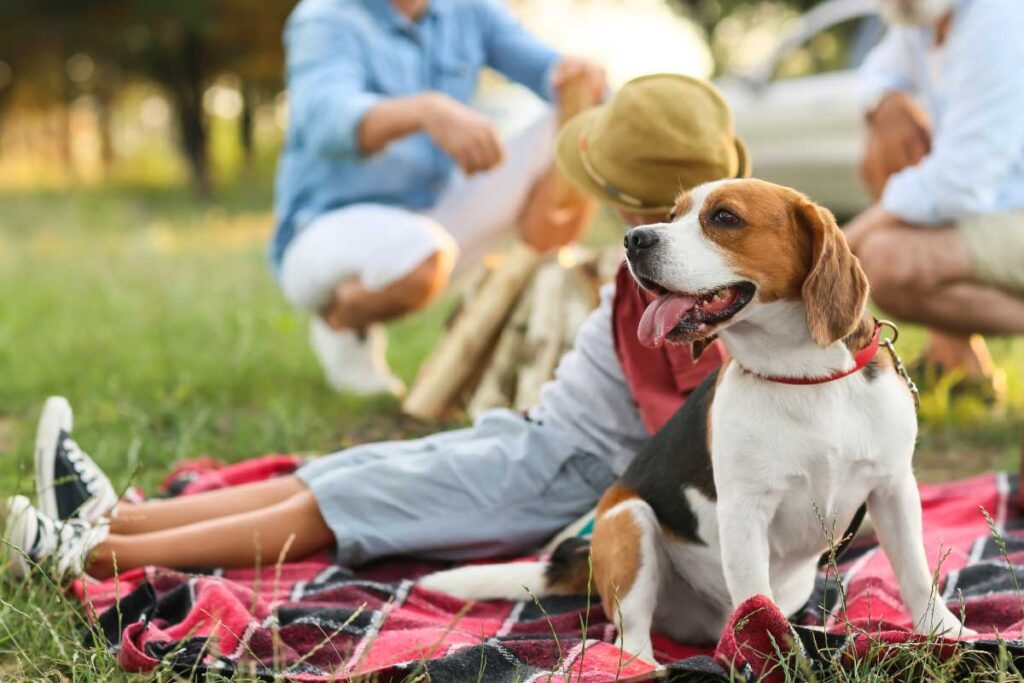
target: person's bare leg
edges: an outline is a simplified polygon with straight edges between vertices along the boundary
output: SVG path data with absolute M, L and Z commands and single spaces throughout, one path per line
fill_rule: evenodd
M 314 496 L 307 490 L 267 507 L 160 531 L 134 535 L 111 534 L 93 551 L 88 568 L 89 574 L 97 578 L 108 578 L 116 572 L 151 565 L 175 568 L 198 567 L 253 567 L 258 563 L 266 567 L 283 560 L 293 561 L 330 547 L 334 540 L 333 534 L 322 518 Z
M 953 228 L 929 228 L 889 227 L 870 233 L 858 249 L 858 255 L 868 277 L 875 302 L 888 313 L 906 321 L 920 323 L 947 333 L 965 336 L 976 334 L 1024 334 L 1024 298 L 994 287 L 974 281 L 971 257 L 967 247 Z
M 366 290 L 357 277 L 339 284 L 335 291 L 335 298 L 322 313 L 323 320 L 334 330 L 363 330 L 373 323 L 385 321 L 425 307 L 440 295 L 447 285 L 454 266 L 455 255 L 445 248 L 437 251 L 403 277 L 377 290 Z
M 110 528 L 112 535 L 133 535 L 174 528 L 271 506 L 307 490 L 304 484 L 296 476 L 285 476 L 278 478 L 165 500 L 156 500 L 139 504 L 122 503 L 118 505 L 116 517 L 111 521 Z
M 578 240 L 592 221 L 597 206 L 595 202 L 571 188 L 566 189 L 566 182 L 553 166 L 534 186 L 530 193 L 520 219 L 520 235 L 524 242 L 539 251 L 544 252 L 562 247 Z

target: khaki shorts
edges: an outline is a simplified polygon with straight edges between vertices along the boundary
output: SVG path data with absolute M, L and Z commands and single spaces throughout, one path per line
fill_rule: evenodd
M 1005 213 L 979 214 L 961 218 L 956 226 L 971 252 L 974 262 L 975 274 L 980 281 L 1011 291 L 1024 293 L 1024 210 Z

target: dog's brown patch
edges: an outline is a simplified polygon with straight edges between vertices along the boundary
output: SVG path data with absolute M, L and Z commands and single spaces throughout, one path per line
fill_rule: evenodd
M 619 604 L 633 587 L 640 566 L 641 538 L 642 530 L 629 509 L 610 516 L 604 514 L 619 503 L 637 497 L 624 487 L 616 485 L 605 494 L 601 501 L 593 535 L 592 556 L 594 582 L 606 614 L 610 620 L 615 618 Z
M 856 258 L 850 250 L 832 214 L 795 190 L 762 181 L 747 180 L 719 186 L 709 193 L 700 209 L 700 225 L 706 237 L 720 247 L 732 269 L 743 278 L 757 282 L 759 299 L 765 303 L 780 300 L 803 300 L 807 313 L 808 327 L 814 342 L 824 346 L 843 339 L 856 330 L 863 313 L 868 291 L 867 280 Z M 739 224 L 720 224 L 715 217 L 721 209 L 728 211 L 740 219 Z
M 873 337 L 875 326 L 874 318 L 866 312 L 861 317 L 853 331 L 843 339 L 843 343 L 852 354 L 855 354 L 868 345 Z M 878 356 L 885 355 L 879 352 Z
M 731 267 L 744 278 L 758 283 L 760 300 L 767 302 L 783 299 L 800 299 L 802 283 L 811 267 L 810 236 L 797 222 L 793 208 L 798 201 L 807 201 L 794 190 L 759 181 L 746 181 L 739 184 L 727 184 L 717 188 L 708 195 L 701 209 L 700 221 L 704 234 L 721 248 Z M 722 209 L 730 211 L 743 221 L 744 227 L 735 228 L 719 227 L 713 223 L 713 214 Z
M 692 198 L 689 192 L 682 192 L 676 199 L 671 215 L 676 218 L 680 217 L 688 213 L 692 207 Z
M 597 508 L 597 512 L 598 516 L 622 502 L 638 497 L 637 493 L 629 487 L 619 481 L 608 488 L 599 501 Z
M 808 327 L 812 339 L 822 347 L 843 339 L 864 327 L 868 288 L 868 281 L 857 259 L 850 249 L 831 212 L 804 199 L 796 207 L 798 222 L 802 224 L 811 236 L 811 266 L 803 283 L 801 293 L 806 308 Z

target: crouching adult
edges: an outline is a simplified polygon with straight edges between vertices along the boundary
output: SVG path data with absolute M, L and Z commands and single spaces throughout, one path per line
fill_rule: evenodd
M 271 258 L 284 295 L 294 307 L 312 314 L 311 341 L 328 381 L 335 389 L 364 394 L 395 391 L 399 387 L 386 366 L 382 322 L 426 306 L 444 290 L 454 270 L 471 264 L 517 231 L 522 240 L 541 250 L 560 246 L 578 237 L 590 218 L 588 202 L 558 203 L 553 167 L 554 112 L 549 110 L 504 141 L 493 121 L 468 106 L 484 66 L 492 67 L 548 101 L 557 101 L 569 83 L 582 82 L 592 103 L 601 100 L 606 90 L 604 70 L 588 60 L 560 55 L 524 29 L 498 0 L 304 0 L 295 8 L 285 31 L 290 124 L 277 176 L 277 229 L 271 245 Z
M 926 350 L 913 372 L 930 383 L 953 371 L 953 391 L 973 394 L 988 402 L 997 402 L 1003 392 L 1004 374 L 993 366 L 981 335 L 1024 333 L 1024 116 L 1024 4 L 1013 0 L 878 0 L 890 32 L 865 62 L 861 78 L 871 136 L 863 167 L 865 179 L 881 200 L 847 225 L 847 236 L 869 277 L 876 304 L 890 315 L 930 327 Z

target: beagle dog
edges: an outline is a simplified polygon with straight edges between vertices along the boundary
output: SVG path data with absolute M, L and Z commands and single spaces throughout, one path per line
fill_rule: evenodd
M 638 456 L 599 502 L 591 547 L 576 539 L 567 540 L 544 562 L 468 567 L 430 575 L 421 584 L 469 599 L 522 598 L 524 585 L 537 596 L 585 592 L 590 577 L 628 652 L 653 663 L 651 629 L 685 642 L 716 642 L 732 610 L 752 596 L 766 594 L 788 615 L 797 612 L 810 597 L 821 555 L 840 540 L 866 502 L 881 543 L 895 570 L 903 600 L 920 632 L 970 633 L 936 596 L 922 540 L 921 505 L 911 463 L 916 435 L 915 397 L 887 354 L 878 354 L 880 327 L 866 311 L 868 282 L 831 213 L 791 189 L 755 180 L 727 180 L 699 186 L 679 198 L 669 222 L 632 229 L 625 238 L 628 266 L 639 285 L 657 296 L 642 316 L 638 331 L 641 342 L 654 348 L 667 343 L 692 345 L 695 356 L 717 335 L 728 347 L 732 358 L 699 388 Z

